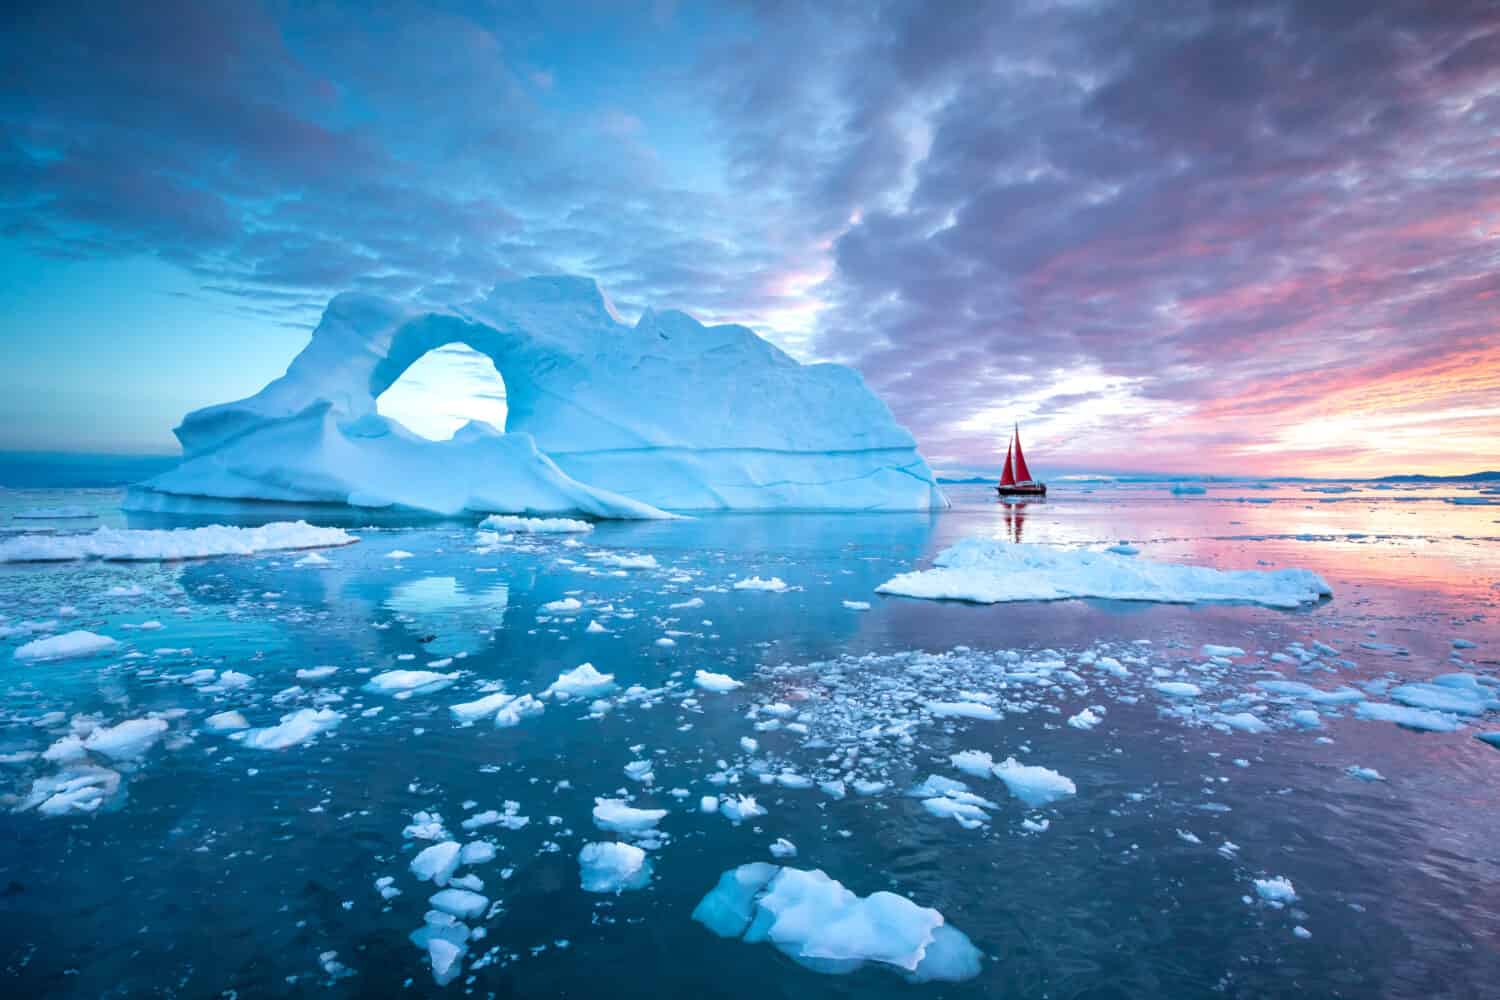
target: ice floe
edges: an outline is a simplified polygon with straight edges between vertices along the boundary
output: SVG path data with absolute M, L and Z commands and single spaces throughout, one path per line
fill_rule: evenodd
M 14 654 L 15 659 L 26 661 L 45 661 L 92 656 L 113 650 L 118 644 L 116 639 L 84 630 L 75 630 L 59 635 L 33 640 L 19 647 Z
M 960 981 L 978 975 L 982 956 L 965 934 L 947 924 L 939 911 L 921 906 L 895 893 L 879 891 L 862 898 L 820 870 L 803 870 L 766 863 L 752 863 L 727 871 L 694 910 L 692 918 L 722 937 L 769 943 L 798 963 L 820 973 L 846 974 L 870 962 L 887 967 L 914 981 Z
M 319 709 L 304 708 L 282 716 L 278 725 L 264 728 L 245 730 L 232 735 L 241 739 L 245 746 L 263 750 L 281 750 L 310 741 L 317 736 L 336 727 L 345 718 L 342 714 L 327 708 Z
M 650 882 L 652 867 L 643 850 L 635 845 L 615 842 L 586 843 L 578 855 L 581 885 L 585 891 L 597 893 L 614 893 L 642 888 Z
M 505 533 L 550 534 L 563 534 L 586 533 L 594 530 L 594 524 L 585 520 L 570 518 L 542 518 L 505 515 L 492 515 L 483 519 L 479 524 L 480 529 Z
M 75 561 L 80 560 L 133 561 L 182 560 L 234 555 L 249 555 L 261 552 L 341 546 L 359 541 L 357 537 L 339 528 L 314 526 L 302 521 L 273 523 L 257 527 L 238 527 L 221 525 L 163 530 L 99 528 L 89 533 L 61 535 L 27 535 L 0 540 L 0 562 Z
M 928 599 L 948 599 L 979 603 L 1087 598 L 1174 603 L 1223 602 L 1255 603 L 1278 608 L 1292 608 L 1314 603 L 1333 592 L 1322 578 L 1307 570 L 1219 570 L 1207 567 L 1155 562 L 1108 553 L 972 538 L 948 547 L 934 558 L 934 568 L 900 574 L 876 588 L 881 593 Z

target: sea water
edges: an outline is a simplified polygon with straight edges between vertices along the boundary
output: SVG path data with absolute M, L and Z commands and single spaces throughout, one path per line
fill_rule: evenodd
M 484 535 L 470 522 L 339 521 L 360 538 L 348 547 L 195 561 L 0 565 L 0 967 L 10 996 L 950 996 L 954 997 L 1485 996 L 1500 982 L 1500 750 L 1474 737 L 1500 729 L 1500 715 L 1481 710 L 1436 733 L 1360 716 L 1355 703 L 1388 704 L 1402 684 L 1457 673 L 1485 679 L 1500 667 L 1500 510 L 1475 489 L 1210 485 L 1203 495 L 1174 495 L 1165 484 L 1056 485 L 1045 503 L 999 504 L 985 487 L 949 487 L 954 509 L 930 515 L 744 515 L 599 525 L 587 535 Z M 1126 543 L 1143 559 L 1241 569 L 1303 567 L 1324 576 L 1335 596 L 1303 610 L 1082 600 L 984 606 L 877 596 L 876 586 L 970 535 L 1101 549 Z M 885 890 L 937 911 L 979 949 L 977 975 L 960 982 L 912 983 L 879 961 L 842 975 L 809 968 L 768 944 L 717 936 L 691 915 L 725 872 L 752 861 L 823 872 L 860 897 Z M 120 777 L 95 811 L 48 816 L 29 804 L 36 782 L 67 769 L 67 739 L 137 720 L 120 760 L 86 750 L 83 759 Z M 116 490 L 26 490 L 0 494 L 0 530 L 66 532 L 127 525 Z M 462 912 L 470 937 L 446 987 L 435 983 L 431 953 L 410 939 L 443 906 Z M 417 878 L 412 859 L 445 839 L 489 843 L 454 873 L 483 903 Z M 12 655 L 27 640 L 75 629 L 118 640 L 104 655 L 30 663 Z M 504 725 L 450 710 L 499 694 L 534 696 L 542 710 Z M 635 834 L 600 828 L 593 813 L 599 798 L 667 815 Z M 586 662 L 613 684 L 565 700 L 547 690 Z M 1259 682 L 1292 681 L 1354 696 L 1320 702 L 1268 693 Z M 280 749 L 258 749 L 228 712 L 259 733 L 293 720 Z M 438 675 L 404 688 L 397 670 Z

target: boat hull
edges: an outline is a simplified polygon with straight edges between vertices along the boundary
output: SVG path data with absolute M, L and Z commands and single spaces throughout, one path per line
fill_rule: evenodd
M 1045 497 L 1047 490 L 1045 484 L 1034 484 L 1007 486 L 996 486 L 998 495 L 1002 497 Z

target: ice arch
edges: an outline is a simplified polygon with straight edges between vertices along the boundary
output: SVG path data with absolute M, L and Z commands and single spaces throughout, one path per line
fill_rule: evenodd
M 135 489 L 127 502 L 134 509 L 174 509 L 186 498 L 248 499 L 400 507 L 447 513 L 466 511 L 577 512 L 600 517 L 660 517 L 665 510 L 921 510 L 946 503 L 912 438 L 853 370 L 835 365 L 801 365 L 742 326 L 704 326 L 680 311 L 647 311 L 633 328 L 621 322 L 594 281 L 551 276 L 501 284 L 487 298 L 446 311 L 414 313 L 394 302 L 348 293 L 333 299 L 311 340 L 282 376 L 250 398 L 190 412 L 176 431 L 186 458 L 181 466 Z M 488 356 L 506 383 L 508 432 L 470 423 L 445 442 L 426 441 L 378 414 L 375 399 L 422 355 L 455 342 Z
M 460 344 L 449 344 L 422 355 L 386 388 L 375 392 L 377 412 L 388 419 L 398 422 L 417 435 L 433 441 L 447 440 L 469 420 L 482 422 L 502 432 L 507 428 L 504 379 L 488 358 Z

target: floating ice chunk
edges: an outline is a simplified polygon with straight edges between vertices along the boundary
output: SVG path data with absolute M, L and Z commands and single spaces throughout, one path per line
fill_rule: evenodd
M 1297 726 L 1304 729 L 1314 729 L 1323 727 L 1322 720 L 1317 711 L 1312 709 L 1299 709 L 1289 713 L 1288 718 Z
M 488 841 L 477 840 L 463 845 L 460 854 L 460 863 L 467 866 L 482 865 L 494 860 L 497 855 L 496 847 Z
M 131 760 L 143 756 L 165 733 L 169 727 L 167 722 L 161 719 L 135 719 L 122 722 L 112 727 L 95 730 L 83 743 L 84 748 L 113 760 Z
M 1330 691 L 1317 688 L 1303 682 L 1283 680 L 1279 681 L 1257 681 L 1257 686 L 1269 693 L 1306 700 L 1319 704 L 1329 705 L 1355 703 L 1364 700 L 1365 694 L 1353 688 L 1345 687 Z
M 578 854 L 582 890 L 597 893 L 615 893 L 642 888 L 650 882 L 652 867 L 643 849 L 630 844 L 611 842 L 587 843 Z
M 1131 556 L 1138 555 L 1140 551 L 1138 547 L 1130 544 L 1123 540 L 1116 544 L 1108 547 L 1104 551 L 1111 553 L 1124 556 Z
M 92 656 L 110 651 L 118 645 L 115 639 L 84 630 L 75 630 L 62 634 L 34 640 L 19 647 L 14 654 L 15 659 L 26 661 L 45 661 Z
M 922 799 L 921 804 L 928 812 L 937 817 L 954 819 L 963 829 L 974 829 L 986 824 L 989 818 L 988 814 L 979 806 L 943 796 Z
M 401 561 L 407 559 L 412 558 L 414 554 L 408 551 L 401 549 L 393 549 L 385 554 L 385 558 L 390 560 Z
M 1250 712 L 1240 712 L 1231 714 L 1219 713 L 1214 716 L 1215 721 L 1236 730 L 1254 734 L 1269 732 L 1271 727 L 1264 720 Z
M 1350 765 L 1344 769 L 1346 774 L 1361 780 L 1373 782 L 1385 781 L 1385 779 L 1378 770 L 1371 768 L 1355 765 Z
M 497 728 L 507 728 L 517 726 L 522 720 L 544 713 L 545 705 L 530 694 L 524 694 L 517 697 L 499 710 L 494 717 L 494 723 Z
M 310 741 L 319 734 L 330 730 L 343 720 L 343 715 L 330 709 L 309 709 L 305 708 L 282 716 L 278 726 L 244 731 L 241 735 L 243 744 L 256 749 L 279 750 Z
M 484 718 L 491 717 L 511 702 L 515 700 L 515 696 L 504 692 L 497 692 L 470 702 L 450 705 L 450 712 L 457 720 L 469 722 Z
M 615 685 L 613 674 L 603 674 L 596 670 L 591 663 L 585 663 L 572 670 L 561 673 L 555 682 L 543 692 L 543 697 L 554 696 L 563 699 L 579 697 L 592 697 L 612 689 Z
M 655 569 L 659 567 L 658 562 L 654 556 L 647 554 L 626 555 L 613 553 L 601 553 L 594 557 L 598 562 L 621 569 Z
M 717 796 L 709 795 L 705 795 L 700 798 L 699 808 L 702 813 L 709 814 L 716 813 L 719 808 L 719 800 Z
M 567 597 L 541 604 L 541 610 L 549 614 L 570 614 L 580 611 L 583 606 L 581 601 L 573 597 Z
M 90 533 L 65 535 L 26 535 L 0 541 L 0 562 L 100 560 L 121 561 L 179 560 L 231 555 L 249 555 L 257 552 L 339 546 L 357 542 L 358 538 L 338 528 L 317 527 L 300 521 L 274 523 L 252 528 L 217 525 L 169 530 L 142 530 L 101 527 Z
M 1246 655 L 1245 650 L 1236 646 L 1205 644 L 1200 647 L 1200 655 L 1209 658 L 1229 658 L 1242 657 Z
M 807 871 L 759 863 L 728 870 L 694 910 L 693 918 L 721 937 L 738 937 L 747 942 L 769 942 L 798 963 L 820 973 L 850 973 L 871 961 L 893 968 L 914 981 L 957 981 L 977 976 L 982 956 L 965 935 L 948 925 L 937 910 L 921 907 L 894 893 L 878 892 L 861 898 L 819 870 Z
M 871 603 L 864 601 L 843 600 L 842 605 L 845 609 L 857 611 L 867 611 L 871 609 Z
M 1223 571 L 1205 567 L 1163 563 L 1106 553 L 969 538 L 939 553 L 932 569 L 901 574 L 877 587 L 877 592 L 927 599 L 948 599 L 985 603 L 1091 597 L 1097 598 L 1183 603 L 1215 601 L 1255 603 L 1278 608 L 1295 608 L 1332 594 L 1328 584 L 1315 574 L 1301 569 Z
M 1129 670 L 1115 658 L 1107 656 L 1100 656 L 1092 663 L 1095 668 L 1119 677 L 1129 677 Z
M 1356 717 L 1363 719 L 1392 722 L 1409 729 L 1434 732 L 1452 732 L 1462 728 L 1463 724 L 1456 716 L 1423 709 L 1378 702 L 1362 701 L 1355 708 Z
M 725 674 L 715 673 L 699 669 L 695 671 L 694 684 L 701 689 L 717 693 L 725 693 L 744 686 L 743 683 Z
M 992 775 L 994 764 L 993 759 L 990 753 L 976 750 L 968 750 L 950 755 L 950 759 L 954 767 L 960 771 L 973 777 L 987 778 Z
M 461 862 L 461 845 L 454 841 L 445 841 L 427 847 L 413 857 L 410 863 L 410 870 L 419 880 L 430 881 L 439 886 L 445 886 Z
M 434 841 L 443 841 L 451 839 L 443 823 L 441 815 L 426 811 L 419 811 L 413 814 L 412 822 L 403 829 L 402 834 L 404 838 Z
M 316 667 L 296 670 L 296 679 L 301 680 L 320 680 L 325 679 L 337 673 L 339 669 L 337 666 L 320 666 Z
M 1490 690 L 1477 684 L 1471 675 L 1457 675 L 1460 679 L 1468 681 L 1469 685 L 1461 685 L 1451 681 L 1445 684 L 1442 677 L 1433 683 L 1408 683 L 1392 689 L 1388 694 L 1391 699 L 1412 707 L 1462 715 L 1476 716 L 1500 707 Z
M 440 986 L 446 986 L 462 971 L 461 960 L 466 950 L 463 946 L 457 945 L 444 938 L 433 936 L 427 942 L 429 959 L 435 982 Z
M 624 768 L 624 772 L 631 781 L 650 783 L 655 780 L 652 768 L 652 762 L 648 760 L 638 760 L 628 763 Z
M 934 717 L 941 718 L 956 717 L 990 721 L 1002 720 L 1003 715 L 990 706 L 971 701 L 941 702 L 926 702 L 926 708 Z
M 606 633 L 608 630 L 596 620 L 590 622 L 585 631 L 592 634 Z
M 429 903 L 434 909 L 451 915 L 461 920 L 477 918 L 484 914 L 490 904 L 488 898 L 476 892 L 465 889 L 451 887 L 440 890 L 429 898 Z
M 65 768 L 51 775 L 35 779 L 28 797 L 17 807 L 20 812 L 34 808 L 41 814 L 54 817 L 75 814 L 87 814 L 95 812 L 120 791 L 121 775 L 112 769 L 85 764 Z
M 797 848 L 791 841 L 785 838 L 779 838 L 769 846 L 769 850 L 772 855 L 779 859 L 793 857 L 797 856 Z
M 767 814 L 767 810 L 758 804 L 755 798 L 751 796 L 741 795 L 737 796 L 727 796 L 722 799 L 719 810 L 732 824 L 737 825 L 746 820 Z
M 483 519 L 479 524 L 479 528 L 502 533 L 530 533 L 547 534 L 570 533 L 586 533 L 594 530 L 594 525 L 587 521 L 569 518 L 534 518 L 504 515 L 492 515 Z
M 294 561 L 293 565 L 297 567 L 321 567 L 330 565 L 331 561 L 324 556 L 317 552 L 311 552 L 306 555 Z
M 1279 876 L 1270 878 L 1254 880 L 1255 889 L 1260 898 L 1277 905 L 1283 905 L 1294 901 L 1298 898 L 1292 883 L 1284 877 Z
M 1011 793 L 1027 805 L 1036 808 L 1076 794 L 1077 789 L 1074 782 L 1056 771 L 1044 767 L 1021 764 L 1012 757 L 994 767 L 994 774 L 1004 782 Z
M 445 673 L 426 670 L 396 669 L 377 674 L 364 685 L 364 689 L 372 693 L 390 695 L 402 701 L 416 695 L 430 694 L 450 686 L 461 675 L 457 672 Z
M 1102 718 L 1090 708 L 1085 708 L 1067 719 L 1068 726 L 1082 730 L 1088 730 L 1092 729 L 1102 722 Z
M 629 806 L 621 799 L 598 798 L 592 814 L 595 824 L 602 830 L 635 837 L 654 831 L 655 826 L 668 814 L 666 809 L 640 809 Z
M 778 577 L 771 577 L 765 580 L 757 575 L 737 580 L 732 585 L 734 590 L 749 590 L 775 592 L 781 592 L 787 590 L 787 584 Z
M 1172 698 L 1194 698 L 1201 694 L 1201 688 L 1197 685 L 1186 682 L 1158 682 L 1152 686 L 1159 692 Z

